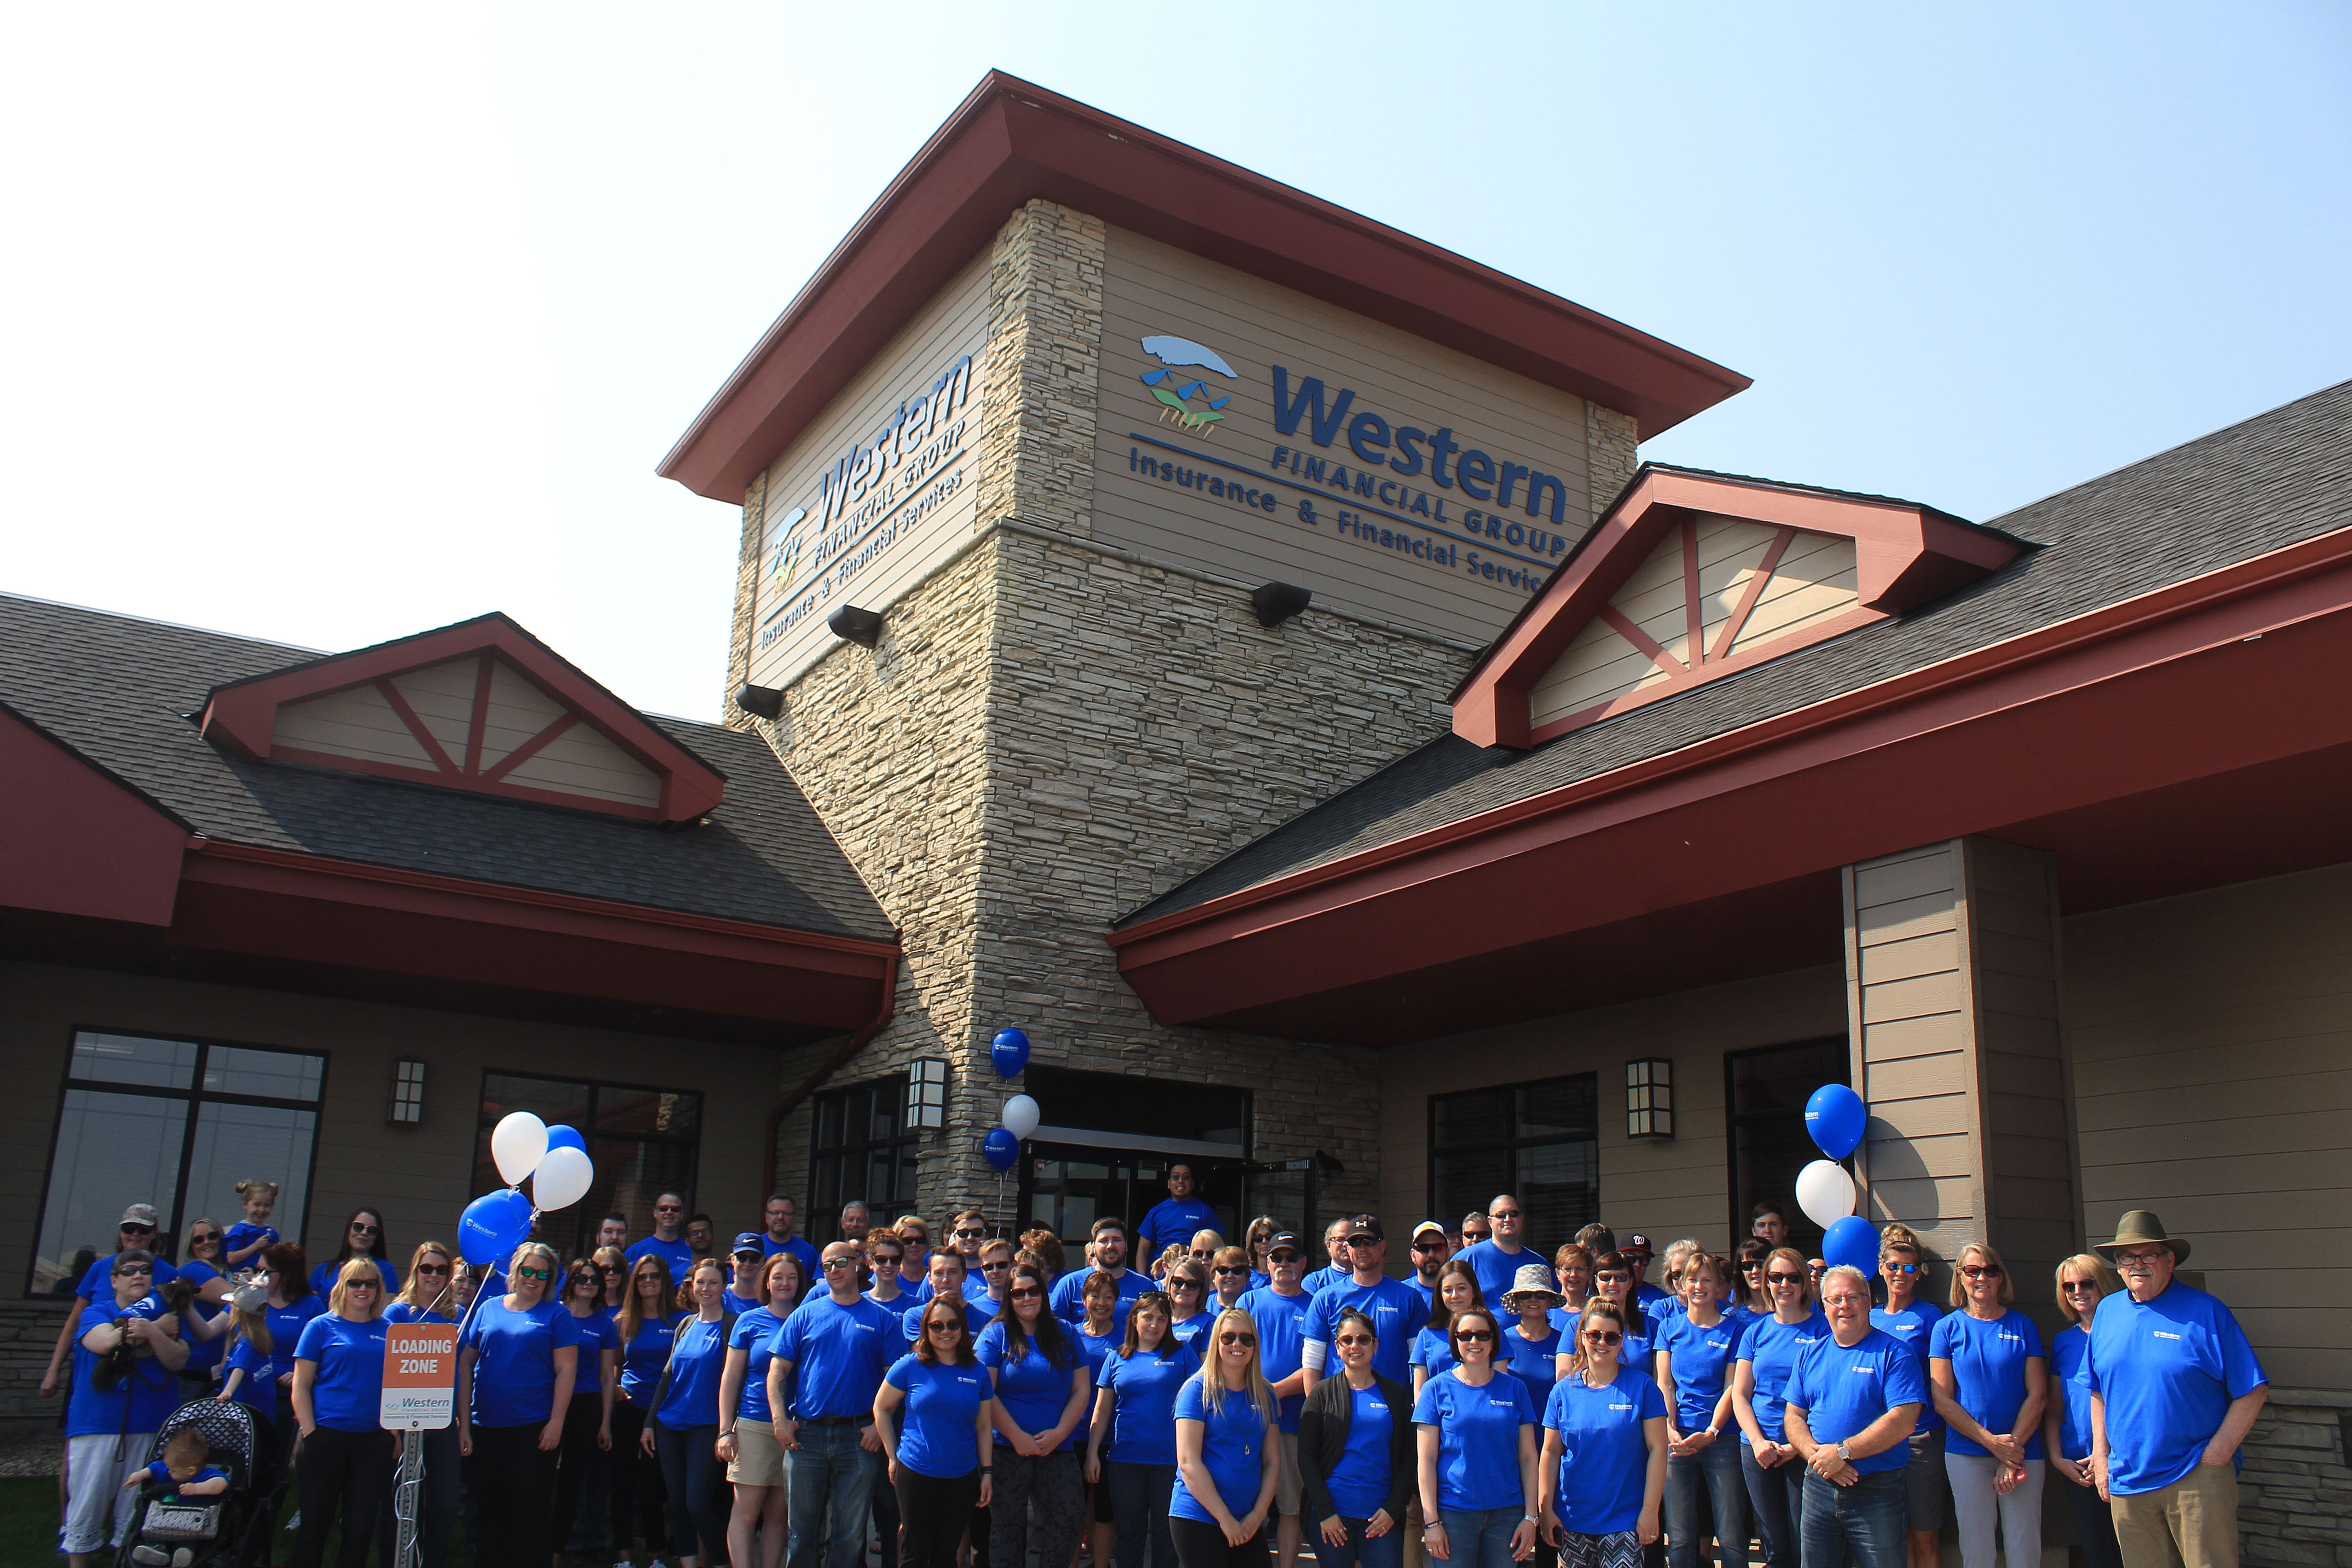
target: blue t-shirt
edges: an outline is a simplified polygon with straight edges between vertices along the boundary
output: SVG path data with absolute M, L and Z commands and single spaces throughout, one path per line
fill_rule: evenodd
M 239 1221 L 224 1231 L 223 1254 L 225 1264 L 236 1254 L 258 1241 L 266 1247 L 282 1239 L 274 1227 L 266 1225 L 258 1226 L 246 1221 Z M 258 1267 L 260 1260 L 257 1254 L 229 1266 L 239 1272 Z
M 297 1359 L 315 1363 L 311 1396 L 316 1425 L 341 1431 L 372 1431 L 380 1429 L 383 1354 L 388 1325 L 381 1319 L 355 1321 L 330 1313 L 314 1318 L 304 1329 L 297 1347 Z
M 1810 1347 L 1801 1355 L 1784 1394 L 1784 1406 L 1803 1410 L 1813 1441 L 1832 1445 L 1856 1436 L 1897 1405 L 1929 1405 L 1927 1383 L 1917 1358 L 1885 1331 L 1872 1329 L 1852 1348 L 1841 1346 L 1831 1336 Z M 1864 1475 L 1902 1468 L 1909 1462 L 1906 1444 L 1897 1441 L 1881 1453 L 1852 1460 L 1853 1469 Z
M 1097 1336 L 1078 1326 L 1071 1330 L 1074 1340 L 1082 1349 L 1088 1369 L 1091 1387 L 1098 1390 L 1102 1387 L 1104 1367 L 1107 1361 L 1117 1353 L 1124 1337 L 1115 1333 Z M 1094 1401 L 1090 1399 L 1076 1430 L 1076 1438 L 1084 1442 L 1091 1434 Z
M 628 1403 L 641 1406 L 648 1401 L 668 1355 L 673 1333 L 679 1318 L 667 1313 L 658 1318 L 647 1317 L 641 1320 L 635 1336 L 623 1342 L 620 1394 Z M 617 1318 L 614 1328 L 617 1339 L 622 1331 Z
M 1215 1321 L 1216 1315 L 1213 1311 L 1204 1310 L 1171 1322 L 1169 1331 L 1179 1342 L 1204 1359 L 1207 1346 L 1202 1337 Z
M 1654 1344 L 1656 1352 L 1669 1356 L 1675 1394 L 1673 1427 L 1686 1435 L 1713 1426 L 1715 1410 L 1727 1386 L 1729 1367 L 1738 1350 L 1740 1329 L 1727 1317 L 1704 1329 L 1685 1314 L 1669 1320 L 1660 1327 Z
M 1742 1338 L 1736 1360 L 1752 1363 L 1754 1384 L 1750 1405 L 1766 1437 L 1775 1443 L 1785 1442 L 1785 1394 L 1799 1357 L 1808 1348 L 1831 1335 L 1825 1317 L 1816 1309 L 1801 1323 L 1789 1324 L 1773 1316 L 1755 1320 Z M 1748 1439 L 1743 1427 L 1740 1436 L 1744 1444 Z
M 1218 1406 L 1210 1407 L 1201 1376 L 1185 1378 L 1176 1396 L 1174 1418 L 1203 1423 L 1202 1464 L 1227 1513 L 1238 1521 L 1254 1510 L 1262 1483 L 1264 1458 L 1268 1436 L 1266 1422 L 1246 1392 L 1224 1388 Z M 1213 1524 L 1214 1517 L 1190 1490 L 1180 1468 L 1172 1487 L 1169 1515 Z
M 971 1363 L 955 1365 L 922 1363 L 912 1353 L 900 1356 L 886 1373 L 886 1382 L 905 1394 L 897 1444 L 898 1462 L 918 1473 L 941 1479 L 970 1475 L 979 1468 L 977 1423 L 982 1407 L 991 1400 L 987 1370 Z
M 110 1305 L 114 1300 L 112 1279 L 113 1255 L 98 1258 L 84 1274 L 75 1293 L 90 1304 L 100 1307 Z M 150 1283 L 151 1289 L 158 1290 L 178 1276 L 178 1268 L 160 1255 L 152 1258 L 152 1273 Z
M 1882 1307 L 1874 1309 L 1870 1314 L 1871 1324 L 1904 1343 L 1916 1356 L 1925 1378 L 1929 1348 L 1935 1325 L 1944 1316 L 1941 1308 L 1915 1299 L 1909 1306 L 1898 1313 Z M 1941 1417 L 1934 1410 L 1932 1397 L 1920 1414 L 1916 1430 L 1919 1435 L 1930 1434 L 1943 1425 Z
M 1376 1383 L 1372 1387 L 1349 1389 L 1350 1413 L 1347 1441 L 1325 1484 L 1339 1518 L 1365 1521 L 1386 1505 L 1392 1483 L 1390 1444 L 1395 1423 L 1411 1413 L 1392 1410 L 1389 1400 Z
M 1180 1346 L 1163 1356 L 1153 1351 L 1139 1350 L 1130 1356 L 1115 1353 L 1106 1358 L 1100 1375 L 1103 1387 L 1112 1393 L 1114 1401 L 1109 1435 L 1102 1457 L 1115 1462 L 1171 1466 L 1177 1462 L 1173 1425 L 1176 1402 L 1183 1385 L 1200 1369 L 1200 1361 L 1188 1350 Z
M 2160 1489 L 2191 1475 L 2231 1402 L 2268 1381 L 2233 1313 L 2214 1297 L 2177 1281 L 2146 1304 L 2121 1291 L 2102 1300 L 2092 1323 L 2090 1353 L 2092 1387 L 2105 1398 L 2111 1492 L 2123 1496 Z
M 1484 1305 L 1499 1313 L 1503 1312 L 1503 1296 L 1515 1288 L 1517 1271 L 1525 1266 L 1547 1262 L 1537 1250 L 1524 1246 L 1507 1253 L 1491 1239 L 1474 1244 L 1457 1255 L 1470 1265 L 1478 1280 Z
M 425 1323 L 453 1324 L 460 1321 L 456 1316 L 421 1309 L 405 1302 L 394 1302 L 386 1307 L 383 1321 L 393 1323 Z
M 793 1418 L 802 1420 L 870 1413 L 884 1373 L 903 1351 L 903 1327 L 889 1310 L 860 1297 L 845 1307 L 826 1293 L 814 1296 L 788 1316 L 772 1336 L 772 1355 L 794 1363 L 790 1378 Z
M 1655 1319 L 1642 1310 L 1630 1311 L 1621 1326 L 1620 1361 L 1622 1366 L 1633 1368 L 1646 1376 L 1654 1376 Z M 1564 1307 L 1552 1310 L 1548 1320 L 1564 1337 L 1559 1350 L 1564 1353 L 1576 1350 L 1579 1310 Z
M 992 1310 L 982 1310 L 967 1302 L 964 1309 L 967 1336 L 963 1348 L 966 1352 L 975 1351 L 980 1336 L 992 1322 L 994 1315 Z M 899 1317 L 900 1334 L 907 1347 L 910 1349 L 919 1344 L 923 1332 L 920 1321 L 928 1303 L 908 1308 Z
M 231 1397 L 269 1421 L 275 1422 L 278 1393 L 271 1353 L 258 1350 L 251 1341 L 239 1334 L 224 1356 L 224 1383 L 227 1373 L 240 1372 L 244 1373 Z
M 767 1393 L 767 1373 L 773 1356 L 773 1342 L 782 1321 L 767 1306 L 759 1306 L 734 1318 L 729 1330 L 729 1350 L 741 1350 L 747 1354 L 744 1379 L 736 1412 L 737 1419 L 768 1423 L 773 1418 Z M 895 1317 L 887 1338 L 893 1354 L 898 1351 Z
M 760 1236 L 764 1256 L 772 1257 L 780 1252 L 790 1252 L 800 1261 L 804 1289 L 822 1289 L 821 1255 L 816 1247 L 796 1234 L 781 1243 L 763 1231 Z
M 1424 1384 L 1412 1412 L 1415 1425 L 1435 1427 L 1438 1436 L 1439 1507 L 1445 1511 L 1474 1511 L 1530 1505 L 1533 1500 L 1524 1498 L 1519 1466 L 1520 1427 L 1536 1423 L 1538 1414 L 1525 1384 L 1513 1376 L 1496 1375 L 1475 1388 L 1451 1373 L 1430 1377 Z
M 219 1468 L 208 1466 L 200 1468 L 197 1473 L 185 1482 L 177 1482 L 171 1477 L 168 1463 L 159 1459 L 146 1466 L 144 1473 L 152 1484 L 170 1489 L 197 1485 L 214 1479 L 226 1479 L 226 1472 Z
M 271 1359 L 273 1378 L 291 1375 L 300 1334 L 309 1322 L 328 1310 L 325 1299 L 312 1293 L 287 1306 L 266 1305 L 262 1312 L 270 1331 L 272 1343 Z
M 479 1300 L 460 1342 L 478 1352 L 472 1373 L 472 1421 L 491 1428 L 545 1422 L 552 1412 L 555 1377 L 554 1352 L 561 1348 L 577 1348 L 582 1340 L 577 1322 L 562 1306 L 545 1300 L 524 1312 L 508 1309 L 499 1297 Z
M 100 1391 L 91 1380 L 100 1358 L 79 1342 L 91 1330 L 127 1315 L 152 1321 L 168 1315 L 159 1296 L 148 1295 L 126 1308 L 116 1305 L 110 1285 L 107 1297 L 86 1307 L 74 1330 L 73 1376 L 65 1434 L 77 1436 L 152 1433 L 180 1403 L 178 1376 L 151 1355 L 140 1356 L 110 1391 Z
M 738 1295 L 730 1286 L 722 1295 L 721 1302 L 723 1310 L 728 1316 L 737 1317 L 763 1308 L 765 1304 L 756 1299 Z
M 2052 1394 L 2060 1401 L 2061 1456 L 2073 1461 L 2089 1458 L 2094 1446 L 2090 1422 L 2089 1337 L 2084 1328 L 2076 1324 L 2061 1331 L 2051 1343 Z
M 1314 1297 L 1303 1289 L 1297 1295 L 1283 1296 L 1269 1286 L 1245 1293 L 1238 1306 L 1249 1313 L 1257 1326 L 1259 1362 L 1264 1377 L 1275 1384 L 1297 1373 L 1303 1364 L 1303 1348 Z M 1277 1420 L 1280 1430 L 1296 1434 L 1305 1395 L 1291 1394 L 1277 1402 Z
M 1664 1289 L 1645 1280 L 1635 1283 L 1634 1304 L 1644 1314 L 1654 1315 L 1664 1306 L 1673 1301 L 1673 1298 Z
M 340 1278 L 344 1263 L 330 1260 L 315 1267 L 309 1277 L 313 1292 L 323 1301 L 329 1300 Z M 374 1259 L 384 1282 L 383 1296 L 386 1300 L 401 1288 L 398 1269 L 389 1260 Z M 552 1291 L 552 1282 L 548 1289 Z
M 574 1383 L 574 1397 L 601 1393 L 603 1385 L 603 1352 L 611 1351 L 617 1352 L 620 1347 L 619 1331 L 615 1320 L 602 1308 L 594 1308 L 584 1317 L 571 1314 L 580 1337 Z
M 1637 1527 L 1645 1488 L 1648 1448 L 1644 1422 L 1667 1415 L 1664 1396 L 1653 1378 L 1622 1365 L 1612 1382 L 1596 1390 L 1578 1373 L 1555 1384 L 1544 1410 L 1542 1426 L 1560 1435 L 1562 1456 L 1555 1481 L 1556 1510 L 1568 1531 L 1597 1535 L 1633 1531 Z
M 1307 1363 L 1320 1371 L 1337 1366 L 1328 1355 L 1329 1344 L 1339 1312 L 1352 1306 L 1361 1311 L 1374 1323 L 1379 1342 L 1371 1364 L 1378 1373 L 1409 1384 L 1409 1357 L 1413 1338 L 1427 1322 L 1428 1310 L 1419 1295 L 1401 1281 L 1382 1276 L 1369 1287 L 1350 1281 L 1318 1292 L 1309 1311 L 1305 1335 Z
M 1083 1294 L 1086 1279 L 1100 1270 L 1079 1268 L 1065 1273 L 1053 1282 L 1048 1298 L 1051 1311 L 1067 1322 L 1083 1321 L 1085 1315 Z M 1112 1313 L 1116 1331 L 1123 1336 L 1130 1306 L 1138 1297 L 1158 1287 L 1149 1277 L 1138 1269 L 1127 1268 L 1118 1277 L 1118 1299 Z
M 1548 1329 L 1544 1338 L 1530 1342 L 1521 1335 L 1517 1322 L 1502 1329 L 1497 1367 L 1512 1373 L 1528 1387 L 1532 1406 L 1538 1415 L 1543 1410 L 1554 1381 L 1557 1354 L 1568 1343 L 1558 1331 Z
M 698 1315 L 688 1321 L 677 1335 L 668 1367 L 668 1382 L 652 1417 L 672 1430 L 683 1432 L 697 1426 L 715 1425 L 719 1420 L 719 1393 L 731 1320 L 722 1313 L 716 1321 L 703 1321 Z
M 201 1339 L 191 1332 L 184 1335 L 189 1352 L 184 1367 L 188 1372 L 206 1372 L 219 1363 L 226 1349 L 226 1335 L 210 1340 Z M 211 1282 L 223 1277 L 220 1271 L 201 1260 L 192 1260 L 179 1268 L 177 1277 L 187 1281 L 199 1292 Z M 229 1310 L 225 1305 L 212 1310 L 193 1301 L 186 1312 L 197 1321 L 209 1324 Z
M 1196 1198 L 1177 1199 L 1171 1196 L 1154 1205 L 1137 1226 L 1137 1235 L 1149 1247 L 1140 1256 L 1154 1260 L 1166 1247 L 1175 1244 L 1189 1244 L 1195 1234 L 1202 1230 L 1222 1232 L 1222 1224 L 1216 1213 Z
M 1035 1336 L 1024 1334 L 1023 1352 L 1018 1358 L 1009 1357 L 1007 1325 L 992 1322 L 978 1340 L 978 1359 L 994 1376 L 994 1395 L 1016 1426 L 1033 1435 L 1051 1429 L 1060 1422 L 1084 1363 L 1065 1330 L 1064 1361 L 1058 1366 L 1047 1355 Z M 1076 1429 L 1074 1424 L 1071 1435 L 1065 1436 L 1055 1451 L 1073 1447 Z
M 1460 1364 L 1452 1349 L 1449 1331 L 1425 1327 L 1415 1334 L 1409 1353 L 1409 1367 L 1421 1367 L 1427 1376 L 1432 1378 Z
M 1999 1436 L 2011 1433 L 2026 1398 L 2026 1363 L 2030 1358 L 2047 1358 L 2038 1325 L 2013 1308 L 1996 1320 L 1981 1321 L 1960 1310 L 1942 1317 L 1931 1332 L 1929 1357 L 1952 1363 L 1958 1405 L 1981 1426 Z M 1952 1427 L 1947 1437 L 1947 1452 L 1987 1458 L 1986 1449 Z M 2045 1458 L 2038 1423 L 2023 1448 L 2029 1461 Z
M 682 1237 L 675 1241 L 663 1241 L 656 1237 L 649 1236 L 627 1247 L 625 1254 L 632 1273 L 640 1258 L 649 1254 L 660 1257 L 668 1268 L 673 1290 L 685 1285 L 688 1278 L 688 1272 L 696 1260 L 692 1248 Z

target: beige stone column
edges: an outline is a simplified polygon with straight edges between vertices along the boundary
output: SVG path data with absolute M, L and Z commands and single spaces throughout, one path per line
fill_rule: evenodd
M 2076 1159 L 2060 1004 L 2060 934 L 2054 868 L 2046 853 L 1977 837 L 1935 843 L 1843 868 L 1849 1020 L 1853 1074 L 1872 1117 L 1855 1164 L 1869 1191 L 1864 1212 L 1875 1226 L 1898 1220 L 1915 1228 L 1937 1257 L 1948 1261 L 1968 1240 L 1990 1239 L 2011 1268 L 2021 1304 L 2047 1305 L 2055 1261 L 2076 1249 L 2080 1226 Z M 1939 1303 L 1949 1279 L 1939 1270 L 1932 1288 Z

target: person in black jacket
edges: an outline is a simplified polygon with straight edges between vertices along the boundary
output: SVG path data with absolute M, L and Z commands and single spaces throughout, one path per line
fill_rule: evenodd
M 1379 1333 L 1368 1315 L 1351 1307 L 1339 1312 L 1331 1341 L 1344 1369 L 1344 1376 L 1325 1376 L 1307 1394 L 1298 1421 L 1298 1466 L 1308 1514 L 1321 1533 L 1317 1551 L 1318 1568 L 1401 1568 L 1404 1536 L 1402 1526 L 1415 1479 L 1412 1394 L 1404 1385 L 1372 1370 Z

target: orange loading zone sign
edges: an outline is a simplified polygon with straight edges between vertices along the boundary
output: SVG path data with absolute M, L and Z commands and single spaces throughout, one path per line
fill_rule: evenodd
M 454 1324 L 397 1323 L 387 1327 L 381 1403 L 381 1426 L 393 1430 L 440 1429 L 452 1424 L 454 1414 L 458 1330 Z

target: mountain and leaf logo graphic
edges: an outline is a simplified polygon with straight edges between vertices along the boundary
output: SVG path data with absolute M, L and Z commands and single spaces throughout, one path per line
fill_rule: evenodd
M 1139 379 L 1163 408 L 1160 418 L 1207 437 L 1223 418 L 1232 395 L 1213 396 L 1207 382 L 1198 377 L 1186 381 L 1181 373 L 1196 367 L 1233 381 L 1238 375 L 1222 355 L 1205 345 L 1180 336 L 1157 334 L 1139 339 L 1142 351 L 1160 361 L 1161 368 L 1142 373 Z

